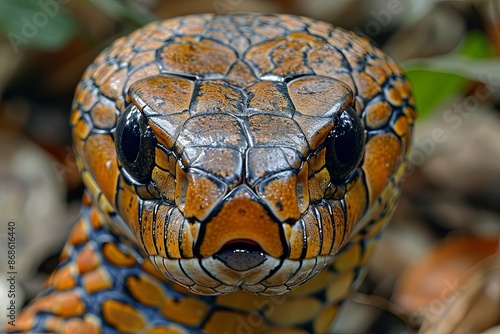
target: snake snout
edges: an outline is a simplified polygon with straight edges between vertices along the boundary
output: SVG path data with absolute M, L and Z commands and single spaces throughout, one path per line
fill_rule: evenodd
M 254 241 L 241 239 L 243 240 L 236 240 L 228 242 L 216 253 L 212 256 L 216 259 L 222 262 L 230 268 L 236 271 L 244 271 L 252 269 L 262 264 L 267 259 L 267 255 L 257 242 Z

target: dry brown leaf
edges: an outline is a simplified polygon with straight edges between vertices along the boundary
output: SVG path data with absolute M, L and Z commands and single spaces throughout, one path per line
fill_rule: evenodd
M 468 272 L 482 260 L 493 254 L 498 250 L 498 236 L 486 239 L 470 235 L 463 236 L 452 236 L 440 243 L 427 255 L 405 271 L 400 277 L 396 285 L 392 298 L 393 302 L 407 311 L 409 315 L 408 322 L 413 326 L 418 326 L 423 318 L 432 321 L 438 320 L 442 313 L 468 286 L 463 279 L 468 277 Z
M 441 313 L 432 319 L 426 320 L 421 329 L 420 334 L 442 333 L 453 333 L 462 334 L 480 333 L 496 325 L 500 324 L 500 254 L 491 257 L 485 260 L 470 272 L 462 285 L 464 289 L 456 298 L 448 303 Z

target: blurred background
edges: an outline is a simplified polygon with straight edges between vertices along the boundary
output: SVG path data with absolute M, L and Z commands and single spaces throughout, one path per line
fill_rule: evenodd
M 371 39 L 404 68 L 413 86 L 419 114 L 410 171 L 407 175 L 402 198 L 392 224 L 382 239 L 363 287 L 349 301 L 332 333 L 439 333 L 452 332 L 499 333 L 500 313 L 500 259 L 498 249 L 500 230 L 500 0 L 343 0 L 339 1 L 319 0 L 306 1 L 208 0 L 161 1 L 153 0 L 0 0 L 0 239 L 1 255 L 6 251 L 7 222 L 12 221 L 16 224 L 18 286 L 18 305 L 24 303 L 34 296 L 57 263 L 58 254 L 79 211 L 82 187 L 72 151 L 68 118 L 74 90 L 83 72 L 101 50 L 118 37 L 127 34 L 150 21 L 195 13 L 271 12 L 304 15 L 350 29 Z M 0 309 L 4 308 L 6 283 L 0 280 Z M 0 256 L 0 272 L 7 272 L 6 257 Z

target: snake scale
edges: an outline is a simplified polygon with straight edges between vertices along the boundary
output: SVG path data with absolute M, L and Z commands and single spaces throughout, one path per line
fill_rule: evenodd
M 407 163 L 412 130 L 416 114 L 411 89 L 402 71 L 390 58 L 366 39 L 320 21 L 289 15 L 242 14 L 222 16 L 207 14 L 175 18 L 150 24 L 112 43 L 88 68 L 76 89 L 71 118 L 74 146 L 86 190 L 80 216 L 62 252 L 59 265 L 40 294 L 18 315 L 15 327 L 7 327 L 8 332 L 105 333 L 326 333 L 342 302 L 359 284 L 366 264 L 395 207 Z

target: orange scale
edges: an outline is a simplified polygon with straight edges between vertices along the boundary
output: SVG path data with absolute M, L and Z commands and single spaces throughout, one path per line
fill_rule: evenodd
M 318 75 L 322 75 L 329 76 L 335 73 L 337 69 L 344 67 L 344 58 L 341 54 L 337 52 L 333 52 L 327 48 L 320 48 L 318 49 L 312 49 L 308 54 L 308 58 L 309 64 L 313 71 Z
M 88 89 L 84 89 L 79 92 L 81 93 L 76 95 L 77 97 L 77 101 L 81 104 L 81 108 L 83 111 L 87 111 L 91 109 L 97 102 L 97 89 L 92 90 Z
M 76 262 L 78 269 L 79 273 L 85 273 L 90 271 L 98 267 L 101 263 L 101 258 L 99 254 L 95 252 L 94 248 L 88 244 L 77 254 Z
M 304 222 L 305 232 L 307 239 L 307 248 L 305 258 L 312 258 L 318 256 L 321 250 L 321 245 L 322 241 L 320 235 L 319 224 L 313 211 L 314 210 L 309 210 L 302 218 Z
M 406 106 L 403 110 L 404 115 L 407 117 L 410 124 L 414 124 L 413 123 L 417 116 L 416 111 L 413 107 Z
M 113 100 L 117 100 L 121 95 L 124 89 L 125 83 L 128 78 L 128 68 L 123 68 L 111 74 L 103 84 L 100 89 L 102 94 L 107 97 Z
M 61 262 L 67 259 L 72 251 L 74 247 L 71 245 L 67 243 L 63 248 L 59 256 L 59 261 L 61 261 Z
M 102 248 L 102 253 L 106 260 L 116 266 L 123 267 L 129 267 L 133 266 L 137 263 L 134 257 L 128 254 L 126 254 L 118 248 L 116 244 L 110 242 L 105 244 Z
M 301 258 L 304 247 L 305 246 L 304 241 L 304 222 L 301 220 L 294 224 L 292 229 L 290 233 L 289 242 L 289 248 L 290 250 L 289 259 L 296 260 Z
M 148 255 L 157 255 L 158 252 L 153 235 L 153 227 L 157 223 L 155 222 L 162 219 L 157 215 L 158 211 L 157 205 L 155 203 L 147 202 L 143 206 L 140 229 L 138 225 L 134 225 L 134 232 L 137 238 Z M 159 213 L 163 216 L 162 212 Z
M 358 176 L 351 182 L 347 186 L 345 198 L 347 217 L 347 221 L 345 227 L 345 236 L 349 237 L 352 229 L 356 223 L 360 220 L 368 205 L 368 198 L 367 189 L 362 177 L 358 173 Z M 381 188 L 377 195 L 377 197 L 381 190 Z
M 346 237 L 346 230 L 347 230 L 345 222 L 345 217 L 344 212 L 339 202 L 335 201 L 336 202 L 331 203 L 333 216 L 334 232 L 334 240 L 332 250 L 332 254 L 336 254 L 343 244 Z
M 363 72 L 354 72 L 353 75 L 354 80 L 360 96 L 367 99 L 371 99 L 372 98 L 381 91 L 380 86 L 367 74 Z
M 86 291 L 90 293 L 94 293 L 95 292 L 112 288 L 113 284 L 111 277 L 107 270 L 103 267 L 100 267 L 84 275 L 82 279 L 83 286 Z
M 83 194 L 82 199 L 82 205 L 87 206 L 93 205 L 92 204 L 92 200 L 88 192 L 85 191 Z
M 399 117 L 395 123 L 394 122 L 393 128 L 396 133 L 399 137 L 403 137 L 409 130 L 409 125 L 406 117 L 404 115 L 400 117 Z
M 95 68 L 92 74 L 92 78 L 94 79 L 97 86 L 101 86 L 106 82 L 110 75 L 111 75 L 119 69 L 117 64 L 116 63 L 112 64 L 111 65 L 105 62 L 98 64 Z
M 140 332 L 145 328 L 146 324 L 146 320 L 140 311 L 135 308 L 131 306 L 112 299 L 109 299 L 103 302 L 102 308 L 103 320 L 115 327 L 118 331 L 127 333 L 134 332 Z
M 84 140 L 89 136 L 92 126 L 86 119 L 82 118 L 80 118 L 77 122 L 75 126 L 73 128 L 73 135 L 77 137 L 78 139 L 83 140 Z
M 192 298 L 185 298 L 179 300 L 169 299 L 164 302 L 161 309 L 161 313 L 169 319 L 176 322 L 189 326 L 199 325 L 205 318 L 210 310 L 207 304 L 199 300 Z
M 107 199 L 113 203 L 117 186 L 119 172 L 117 164 L 116 152 L 114 142 L 111 135 L 105 135 L 95 134 L 88 138 L 85 145 L 85 156 L 87 163 L 92 175 Z
M 91 208 L 90 217 L 90 221 L 93 229 L 94 228 L 96 230 L 101 228 L 103 223 L 103 218 L 97 209 L 98 208 L 93 207 Z
M 202 39 L 197 41 L 184 37 L 182 42 L 169 44 L 162 49 L 160 55 L 160 60 L 165 68 L 172 71 L 197 75 L 201 75 L 207 73 L 217 73 L 226 74 L 230 68 L 230 65 L 236 61 L 237 57 L 234 51 L 228 47 L 220 43 L 206 39 Z
M 161 304 L 164 299 L 165 294 L 161 286 L 157 282 L 146 275 L 142 275 L 139 277 L 128 277 L 126 280 L 126 284 L 131 293 L 136 300 L 143 304 L 147 306 L 157 306 Z
M 72 110 L 70 117 L 70 125 L 74 127 L 82 116 L 83 113 L 82 112 L 80 109 L 75 109 L 78 107 L 73 105 Z
M 39 311 L 44 311 L 52 313 L 55 315 L 63 317 L 69 317 L 83 314 L 85 311 L 85 305 L 76 292 L 72 291 L 68 291 L 66 292 L 59 292 L 43 297 L 39 299 L 33 304 L 34 310 Z
M 73 245 L 77 245 L 85 242 L 88 241 L 88 228 L 85 221 L 81 218 L 80 218 L 77 223 L 73 228 L 69 237 L 69 242 Z
M 130 62 L 130 66 L 134 68 L 139 68 L 137 67 L 142 66 L 155 61 L 156 54 L 156 50 L 150 50 L 152 51 L 147 51 L 138 53 Z
M 322 234 L 322 246 L 320 251 L 320 255 L 330 255 L 333 244 L 335 234 L 334 227 L 334 223 L 330 214 L 328 207 L 321 203 L 317 208 L 320 218 L 319 225 L 320 223 Z
M 391 104 L 395 106 L 399 106 L 402 105 L 403 101 L 399 90 L 395 87 L 394 86 L 385 89 L 385 94 L 386 100 L 390 102 Z
M 69 264 L 57 270 L 52 276 L 50 280 L 50 285 L 54 286 L 58 290 L 67 290 L 75 287 L 77 282 L 75 278 L 76 272 L 75 268 L 70 264 Z
M 116 120 L 116 111 L 115 106 L 107 103 L 98 102 L 91 110 L 91 117 L 94 124 L 97 128 L 106 129 L 110 129 L 115 126 Z
M 138 213 L 139 211 L 139 202 L 140 200 L 135 190 L 134 186 L 126 183 L 122 179 L 117 188 L 116 202 L 116 206 L 119 213 L 129 227 L 133 231 L 138 231 L 139 221 Z
M 390 177 L 398 167 L 401 157 L 401 144 L 399 139 L 394 134 L 389 133 L 385 134 L 377 135 L 370 139 L 366 145 L 365 154 L 365 161 L 363 165 L 363 169 L 366 175 L 366 181 L 370 197 L 370 203 L 374 203 L 386 185 Z M 357 199 L 353 198 L 353 203 L 355 203 Z
M 381 61 L 376 60 L 372 60 L 369 62 L 371 63 L 366 66 L 365 71 L 368 74 L 380 85 L 384 84 L 387 79 L 387 72 L 381 67 L 380 66 Z
M 63 325 L 61 333 L 64 334 L 73 334 L 77 333 L 94 334 L 101 334 L 101 329 L 93 322 L 85 319 L 75 318 L 70 319 Z
M 392 108 L 387 101 L 376 101 L 378 102 L 371 103 L 366 106 L 366 122 L 368 127 L 374 129 L 380 127 L 384 125 L 388 122 L 390 117 L 392 113 Z
M 279 176 L 268 181 L 263 181 L 260 185 L 258 190 L 260 195 L 265 201 L 276 217 L 281 221 L 286 221 L 291 219 L 296 220 L 300 218 L 301 213 L 298 206 L 296 189 L 297 183 L 297 175 L 286 172 Z

